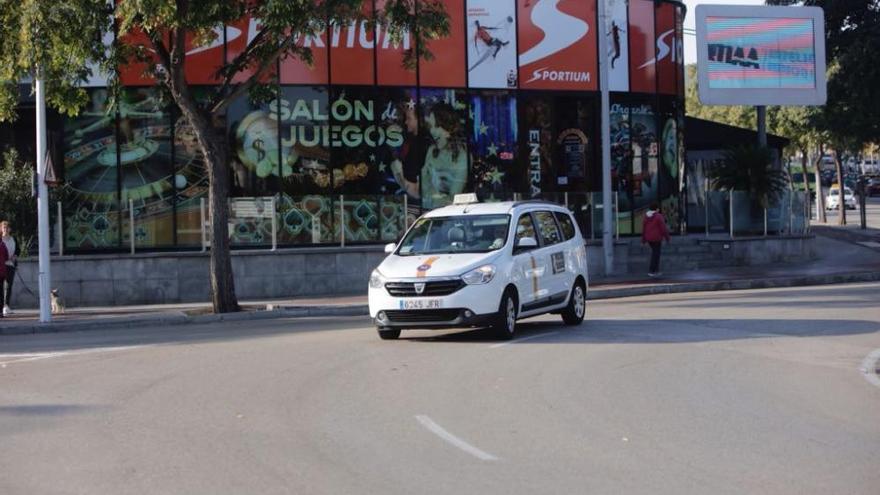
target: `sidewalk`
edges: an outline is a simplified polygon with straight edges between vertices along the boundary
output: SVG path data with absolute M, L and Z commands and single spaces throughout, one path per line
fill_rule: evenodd
M 667 293 L 750 289 L 880 281 L 880 246 L 874 249 L 854 241 L 839 240 L 844 234 L 838 231 L 824 232 L 827 226 L 817 232 L 816 245 L 819 256 L 817 260 L 804 264 L 784 264 L 765 266 L 729 267 L 669 273 L 657 278 L 634 276 L 598 279 L 592 279 L 587 299 L 593 300 Z M 70 308 L 62 315 L 53 315 L 53 323 L 45 324 L 38 323 L 38 310 L 22 310 L 0 320 L 0 335 L 119 328 L 133 328 L 146 326 L 233 321 L 288 317 L 347 316 L 362 316 L 368 314 L 366 294 L 341 297 L 296 298 L 242 302 L 243 312 L 217 315 L 210 313 L 210 303 L 135 306 Z

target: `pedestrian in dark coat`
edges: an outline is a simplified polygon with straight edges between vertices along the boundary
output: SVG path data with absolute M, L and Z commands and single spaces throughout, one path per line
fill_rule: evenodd
M 661 275 L 659 268 L 662 240 L 670 242 L 671 238 L 663 215 L 659 210 L 659 205 L 654 201 L 649 207 L 644 219 L 642 235 L 642 244 L 648 243 L 651 249 L 651 258 L 648 276 L 653 277 Z

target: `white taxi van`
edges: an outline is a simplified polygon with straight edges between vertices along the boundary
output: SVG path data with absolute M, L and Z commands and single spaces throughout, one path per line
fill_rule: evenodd
M 588 279 L 586 251 L 583 239 L 571 214 L 566 208 L 552 203 L 537 201 L 478 203 L 475 194 L 456 195 L 454 204 L 426 213 L 412 225 L 399 243 L 386 245 L 387 258 L 372 272 L 369 283 L 369 312 L 382 339 L 397 339 L 403 329 L 491 326 L 501 338 L 509 339 L 515 334 L 516 320 L 545 313 L 559 313 L 566 324 L 579 325 L 585 316 Z

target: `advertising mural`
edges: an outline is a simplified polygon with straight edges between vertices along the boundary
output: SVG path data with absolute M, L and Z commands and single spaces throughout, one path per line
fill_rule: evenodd
M 421 112 L 421 128 L 425 136 L 425 154 L 419 180 L 421 205 L 425 209 L 432 209 L 451 203 L 454 195 L 465 192 L 469 175 L 468 144 L 467 133 L 468 111 L 465 92 L 456 90 L 422 90 L 420 94 Z
M 407 51 L 415 52 L 414 39 L 408 31 L 403 32 L 399 41 L 393 40 L 388 25 L 376 24 L 376 47 L 377 81 L 378 85 L 397 86 L 416 86 L 416 71 L 414 67 L 410 69 L 404 66 L 404 56 Z M 377 14 L 384 10 L 387 0 L 376 0 L 376 10 Z
M 597 64 L 595 23 L 596 15 L 594 3 L 577 0 L 519 0 L 518 22 L 519 62 L 520 87 L 525 89 L 594 90 L 598 87 L 596 73 Z
M 619 233 L 627 234 L 632 232 L 631 212 L 633 201 L 631 186 L 633 181 L 632 172 L 632 153 L 629 110 L 626 105 L 612 104 L 610 110 L 610 131 L 611 153 L 612 188 L 617 193 L 619 226 Z
M 279 74 L 281 84 L 328 84 L 329 78 L 327 35 L 327 31 L 323 31 L 299 36 L 296 42 L 298 47 L 310 50 L 312 57 L 311 66 L 299 57 L 291 56 L 281 60 Z
M 332 84 L 358 84 L 369 85 L 374 84 L 375 80 L 374 70 L 375 66 L 374 52 L 376 37 L 376 33 L 367 20 L 351 21 L 348 25 L 330 25 L 330 74 Z M 368 19 L 373 17 L 373 7 L 372 2 L 363 2 L 362 7 L 362 12 Z
M 449 26 L 450 32 L 447 37 L 430 41 L 426 46 L 433 56 L 432 60 L 419 59 L 419 84 L 423 86 L 448 87 L 466 87 L 466 73 L 467 65 L 465 57 L 466 49 L 465 19 L 464 14 L 465 9 L 464 0 L 440 0 L 449 16 Z
M 658 92 L 672 95 L 677 94 L 677 81 L 676 72 L 678 68 L 678 59 L 683 50 L 679 45 L 676 34 L 676 6 L 664 2 L 656 7 L 656 55 L 655 60 L 657 75 L 657 88 Z
M 630 115 L 630 129 L 632 153 L 632 181 L 631 188 L 633 199 L 632 209 L 634 218 L 635 233 L 640 233 L 644 214 L 651 202 L 658 200 L 659 184 L 659 147 L 655 112 L 650 105 L 634 105 L 629 107 Z
M 518 135 L 517 100 L 515 95 L 507 92 L 481 92 L 471 96 L 471 112 L 472 116 L 470 137 L 471 141 L 473 189 L 482 201 L 498 201 L 507 199 L 504 195 L 514 190 L 518 182 L 518 174 L 516 168 L 516 150 Z
M 605 2 L 606 23 L 604 34 L 607 40 L 609 71 L 609 87 L 611 91 L 629 91 L 629 64 L 628 11 L 627 7 L 630 0 L 599 0 Z
M 553 99 L 548 97 L 527 95 L 523 97 L 520 103 L 522 127 L 525 136 L 524 147 L 520 154 L 521 162 L 526 156 L 526 195 L 530 198 L 540 198 L 544 190 L 554 190 L 552 174 L 553 152 Z
M 656 43 L 654 17 L 654 2 L 647 0 L 629 0 L 629 7 L 630 79 L 630 91 L 637 92 L 651 93 L 656 92 Z
M 468 85 L 475 88 L 516 88 L 518 76 L 517 69 L 517 32 L 515 22 L 515 0 L 467 0 Z

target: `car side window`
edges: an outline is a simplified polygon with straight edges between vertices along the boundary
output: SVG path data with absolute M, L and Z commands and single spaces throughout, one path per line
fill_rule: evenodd
M 518 244 L 519 239 L 530 237 L 537 241 L 534 225 L 530 213 L 525 213 L 520 216 L 517 223 L 515 240 Z
M 533 214 L 538 225 L 538 230 L 541 238 L 542 246 L 548 246 L 561 242 L 562 238 L 558 229 L 552 213 L 548 211 L 538 211 Z
M 575 237 L 575 228 L 572 220 L 569 214 L 561 212 L 554 212 L 556 218 L 564 236 L 565 240 L 569 240 Z

